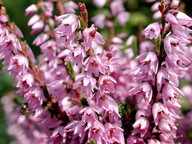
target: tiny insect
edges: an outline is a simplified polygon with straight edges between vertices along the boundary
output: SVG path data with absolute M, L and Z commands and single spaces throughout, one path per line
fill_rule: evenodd
M 21 108 L 21 113 L 24 115 L 30 112 L 28 108 L 28 104 L 26 103 L 24 103 Z

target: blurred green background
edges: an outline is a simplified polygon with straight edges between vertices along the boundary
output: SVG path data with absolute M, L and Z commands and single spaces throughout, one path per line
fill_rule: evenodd
M 140 23 L 143 28 L 148 24 L 153 21 L 151 18 L 153 13 L 149 10 L 152 4 L 148 4 L 143 0 L 125 0 L 125 4 L 127 11 L 131 12 L 131 17 L 129 21 L 127 23 L 125 27 L 120 27 L 119 23 L 115 23 L 116 33 L 123 32 L 129 34 L 127 35 L 133 34 L 137 34 L 139 29 L 138 24 Z M 24 16 L 25 8 L 29 6 L 30 4 L 35 3 L 38 1 L 36 0 L 3 0 L 3 4 L 6 8 L 7 12 L 10 17 L 11 21 L 14 21 L 19 28 L 20 28 L 23 33 L 25 37 L 25 39 L 31 47 L 36 56 L 37 56 L 40 51 L 38 47 L 35 47 L 31 45 L 33 40 L 37 36 L 33 36 L 29 35 L 31 29 L 27 25 L 29 18 Z M 9 91 L 13 89 L 14 83 L 10 76 L 6 73 L 0 73 L 0 97 L 6 95 Z M 0 102 L 0 144 L 8 144 L 11 140 L 12 138 L 6 134 L 6 127 L 7 129 L 6 119 L 3 112 L 2 105 Z M 96 7 L 92 4 L 92 0 L 76 0 L 76 2 L 84 2 L 87 6 L 88 11 L 89 13 L 89 17 L 91 17 L 98 13 L 106 12 L 106 8 L 100 9 L 96 9 Z M 186 4 L 186 9 L 188 14 L 192 16 L 191 10 L 192 2 L 191 0 L 183 0 Z M 106 39 L 108 35 L 107 29 L 104 29 L 102 32 Z M 0 66 L 2 69 L 2 65 L 0 61 Z M 186 106 L 187 110 L 188 106 Z

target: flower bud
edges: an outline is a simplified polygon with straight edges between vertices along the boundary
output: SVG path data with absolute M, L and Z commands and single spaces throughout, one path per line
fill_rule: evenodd
M 175 9 L 179 6 L 179 4 L 180 0 L 173 0 L 171 3 L 170 8 Z
M 25 11 L 25 15 L 28 16 L 29 16 L 35 13 L 36 11 L 37 13 L 37 9 L 38 10 L 36 5 L 34 4 L 30 5 Z
M 147 26 L 147 28 L 145 28 L 144 33 L 145 37 L 151 39 L 157 39 L 159 37 L 161 30 L 161 24 L 157 22 L 156 22 L 154 23 L 153 23 Z

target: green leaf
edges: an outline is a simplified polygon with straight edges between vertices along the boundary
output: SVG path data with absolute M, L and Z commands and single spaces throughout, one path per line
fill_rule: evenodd
M 81 18 L 79 18 L 80 23 L 82 28 L 86 28 L 86 24 L 84 20 Z
M 71 78 L 74 83 L 75 81 L 75 76 L 76 74 L 74 70 L 73 69 L 72 63 L 69 61 L 68 60 L 66 69 Z
M 89 106 L 87 99 L 84 97 L 82 99 L 81 97 L 81 102 L 82 106 L 87 107 L 85 106 Z
M 90 142 L 90 144 L 97 144 L 97 141 L 95 139 L 91 139 Z

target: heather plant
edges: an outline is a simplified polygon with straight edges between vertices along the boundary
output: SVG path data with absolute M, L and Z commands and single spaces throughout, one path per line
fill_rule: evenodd
M 17 89 L 12 92 L 8 93 L 1 99 L 7 118 L 9 126 L 7 132 L 15 138 L 12 143 L 27 144 L 35 143 L 42 144 L 128 144 L 173 144 L 179 142 L 187 144 L 192 142 L 190 137 L 191 123 L 191 112 L 182 114 L 181 103 L 188 103 L 182 99 L 185 94 L 188 98 L 191 105 L 190 94 L 191 88 L 190 84 L 183 87 L 182 92 L 179 86 L 181 81 L 191 81 L 191 42 L 192 38 L 191 34 L 192 18 L 185 13 L 179 0 L 160 0 L 162 1 L 149 0 L 146 2 L 155 2 L 151 9 L 154 13 L 153 17 L 155 21 L 149 24 L 143 30 L 139 30 L 138 34 L 129 34 L 116 31 L 115 26 L 117 22 L 122 29 L 130 19 L 131 13 L 127 11 L 123 0 L 92 0 L 93 4 L 97 7 L 106 9 L 106 13 L 100 13 L 89 19 L 89 12 L 83 2 L 76 3 L 70 0 L 41 0 L 27 7 L 25 11 L 25 16 L 30 17 L 27 25 L 32 28 L 30 34 L 36 37 L 33 42 L 33 45 L 40 48 L 41 53 L 35 57 L 30 47 L 27 43 L 20 29 L 10 19 L 2 2 L 0 4 L 0 58 L 4 66 L 2 70 L 8 72 L 16 82 L 15 86 Z M 100 33 L 107 28 L 108 34 L 107 39 Z

